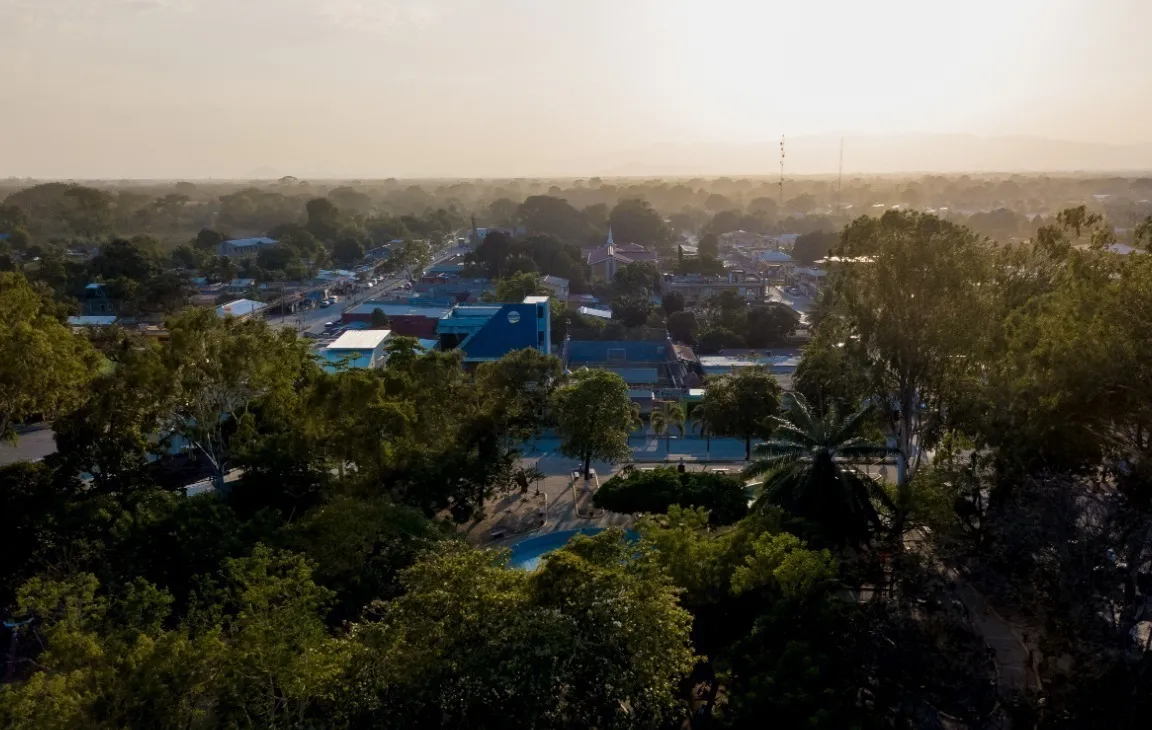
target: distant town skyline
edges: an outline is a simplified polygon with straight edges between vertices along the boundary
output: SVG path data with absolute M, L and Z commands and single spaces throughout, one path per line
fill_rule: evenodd
M 794 174 L 831 172 L 840 135 L 857 140 L 845 157 L 846 172 L 1152 169 L 1152 47 L 1143 36 L 1152 24 L 1152 3 L 1140 0 L 973 0 L 963 3 L 912 0 L 773 2 L 739 0 L 587 0 L 576 4 L 509 0 L 0 0 L 0 177 L 74 178 L 429 177 L 773 173 L 772 148 L 782 133 L 798 141 L 788 160 Z M 973 135 L 986 139 L 957 146 L 936 135 Z M 1009 134 L 1029 137 L 1014 149 Z

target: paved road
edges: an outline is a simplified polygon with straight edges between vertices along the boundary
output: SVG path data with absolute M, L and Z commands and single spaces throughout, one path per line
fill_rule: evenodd
M 0 443 L 0 466 L 7 465 L 22 460 L 35 461 L 41 459 L 55 452 L 56 446 L 52 430 L 48 425 L 34 427 L 20 434 L 19 439 L 16 444 Z
M 305 310 L 296 316 L 283 316 L 272 315 L 268 318 L 269 324 L 295 328 L 300 333 L 308 331 L 318 334 L 322 332 L 326 322 L 340 320 L 345 311 L 362 303 L 377 298 L 385 298 L 394 292 L 398 292 L 408 280 L 405 274 L 399 273 L 378 283 L 375 287 L 361 291 L 349 297 L 342 297 L 338 305 Z M 466 248 L 450 248 L 437 253 L 434 257 L 431 266 L 451 257 L 466 252 Z

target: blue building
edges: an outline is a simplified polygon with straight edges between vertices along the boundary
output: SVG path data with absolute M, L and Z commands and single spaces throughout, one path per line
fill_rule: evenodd
M 550 301 L 547 296 L 529 296 L 520 303 L 512 303 L 485 305 L 462 305 L 454 308 L 439 320 L 437 332 L 441 350 L 461 349 L 464 353 L 464 364 L 471 365 L 496 360 L 515 350 L 532 348 L 546 354 L 551 354 Z
M 561 360 L 566 370 L 576 371 L 582 368 L 609 370 L 621 376 L 629 387 L 632 400 L 640 405 L 642 412 L 649 412 L 657 396 L 668 398 L 685 390 L 687 384 L 688 372 L 669 338 L 626 341 L 598 340 L 566 340 Z
M 240 257 L 255 256 L 261 248 L 278 245 L 278 241 L 265 237 L 253 237 L 255 238 L 235 239 L 224 241 L 217 246 L 217 254 L 221 256 Z

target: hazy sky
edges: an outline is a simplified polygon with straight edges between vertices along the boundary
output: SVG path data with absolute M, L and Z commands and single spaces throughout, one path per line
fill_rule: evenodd
M 743 143 L 830 132 L 853 134 L 924 132 L 1022 134 L 1121 144 L 1152 142 L 1152 0 L 454 0 L 0 0 L 0 176 L 77 177 L 154 177 L 349 176 L 598 174 L 652 144 Z

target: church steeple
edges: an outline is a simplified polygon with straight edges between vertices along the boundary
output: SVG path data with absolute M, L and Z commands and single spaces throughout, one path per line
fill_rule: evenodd
M 611 226 L 609 226 L 608 231 L 606 243 L 605 245 L 610 246 L 614 245 L 614 243 Z

